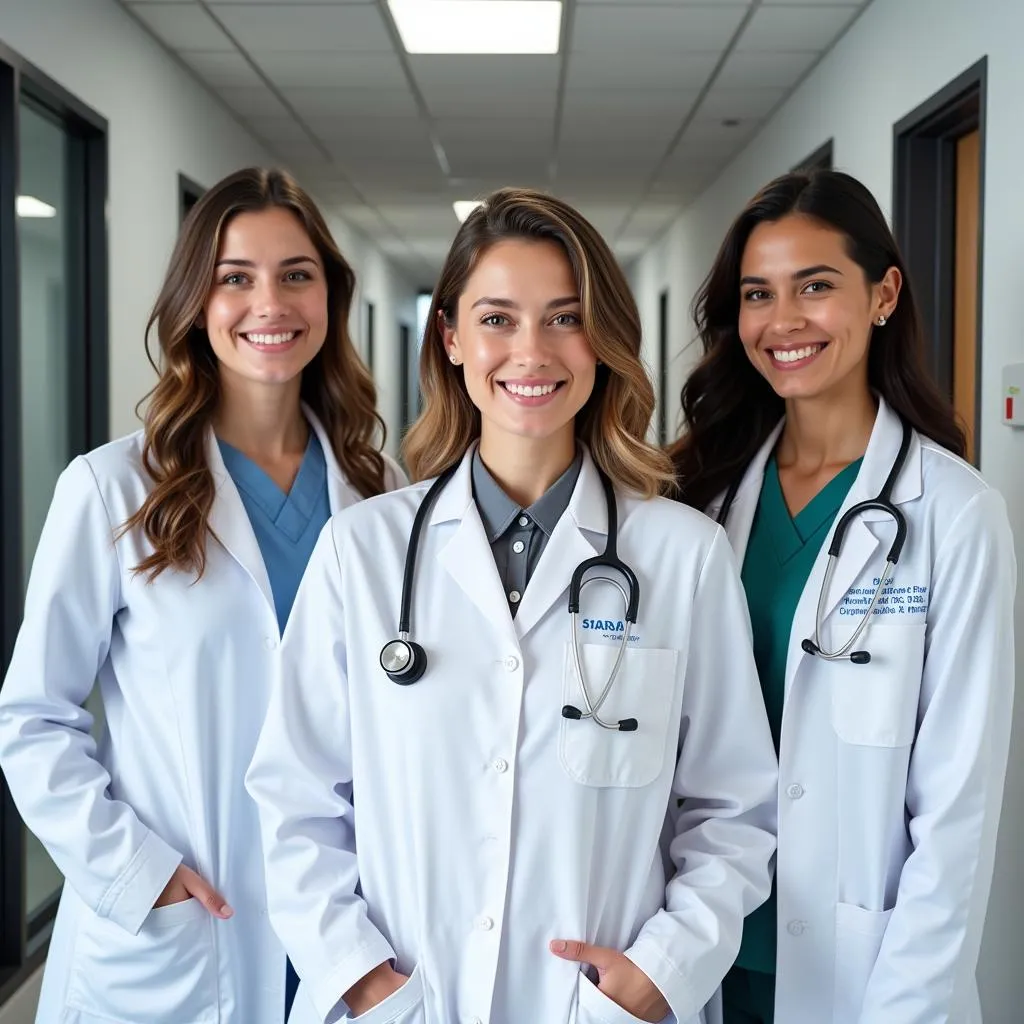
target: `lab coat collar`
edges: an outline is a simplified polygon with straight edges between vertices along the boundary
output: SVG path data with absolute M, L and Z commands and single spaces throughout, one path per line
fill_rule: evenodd
M 326 461 L 329 505 L 332 515 L 360 500 L 363 496 L 348 479 L 341 468 L 335 455 L 332 441 L 323 424 L 307 404 L 302 402 L 302 411 L 310 426 L 320 442 Z

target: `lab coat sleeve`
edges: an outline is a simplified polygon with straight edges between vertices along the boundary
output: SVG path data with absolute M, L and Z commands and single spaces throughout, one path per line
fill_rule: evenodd
M 643 970 L 664 995 L 677 1022 L 695 1017 L 712 996 L 738 954 L 744 918 L 766 900 L 770 892 L 776 837 L 778 767 L 752 652 L 749 615 L 734 556 L 724 533 L 719 529 L 701 571 L 693 599 L 682 704 L 681 747 L 673 788 L 682 803 L 675 817 L 669 852 L 677 872 L 666 887 L 666 907 L 645 923 L 627 956 Z
M 308 989 L 319 1016 L 329 1024 L 344 1016 L 343 994 L 377 965 L 396 958 L 391 945 L 368 918 L 367 907 L 358 892 L 359 877 L 353 820 L 352 772 L 345 633 L 339 566 L 332 522 L 322 532 L 304 575 L 286 628 L 266 719 L 245 782 L 258 807 L 268 890 L 268 909 L 271 923 Z
M 90 465 L 80 456 L 61 474 L 40 538 L 26 594 L 24 616 L 0 698 L 0 762 L 17 809 L 78 895 L 97 913 L 133 933 L 137 932 L 182 858 L 180 854 L 144 825 L 129 805 L 108 795 L 109 774 L 96 758 L 96 744 L 90 732 L 94 717 L 82 707 L 108 654 L 114 619 L 121 603 L 120 570 L 113 540 L 114 531 Z
M 918 729 L 909 768 L 906 798 L 909 834 L 914 847 L 901 872 L 895 903 L 867 988 L 860 1018 L 861 1024 L 955 1024 L 968 1019 L 993 868 L 996 837 L 1008 754 L 1014 683 L 1013 609 L 1017 571 L 1012 537 L 1002 496 L 990 489 L 977 493 L 957 518 L 937 552 L 930 588 L 925 659 L 918 713 Z

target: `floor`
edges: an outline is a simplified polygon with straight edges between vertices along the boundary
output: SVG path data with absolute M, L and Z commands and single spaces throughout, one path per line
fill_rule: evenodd
M 0 1024 L 33 1024 L 35 1012 L 42 976 L 42 968 L 40 968 L 13 997 L 0 1008 Z

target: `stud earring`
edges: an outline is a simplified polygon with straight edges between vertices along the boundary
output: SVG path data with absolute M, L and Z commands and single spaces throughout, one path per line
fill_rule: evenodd
M 452 353 L 449 356 L 450 362 L 454 365 L 458 365 L 459 361 L 456 355 Z
M 887 323 L 887 318 L 883 315 L 880 315 L 877 319 L 878 326 L 883 326 Z

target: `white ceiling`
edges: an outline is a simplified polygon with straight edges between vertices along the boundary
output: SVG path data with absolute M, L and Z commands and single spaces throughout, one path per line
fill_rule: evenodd
M 560 54 L 551 56 L 408 55 L 402 46 L 385 0 L 120 0 L 167 48 L 174 52 L 301 181 L 377 241 L 419 284 L 429 286 L 458 225 L 451 204 L 509 183 L 545 188 L 578 205 L 627 261 L 639 253 L 745 144 L 871 0 L 565 0 Z

